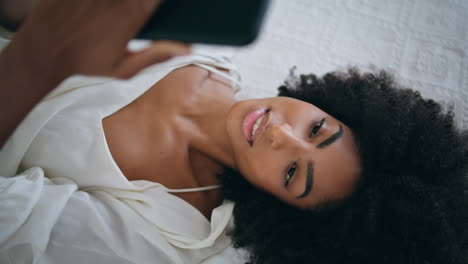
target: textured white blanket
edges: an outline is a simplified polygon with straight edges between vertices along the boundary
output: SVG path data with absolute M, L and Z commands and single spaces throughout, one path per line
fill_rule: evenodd
M 468 0 L 347 0 L 273 0 L 263 31 L 257 42 L 236 52 L 233 60 L 240 68 L 246 87 L 241 93 L 254 97 L 275 96 L 277 88 L 288 75 L 289 70 L 293 65 L 297 66 L 297 73 L 310 73 L 321 74 L 354 65 L 367 70 L 370 65 L 393 71 L 403 85 L 420 91 L 424 97 L 431 98 L 453 107 L 456 114 L 456 120 L 460 127 L 468 128 Z

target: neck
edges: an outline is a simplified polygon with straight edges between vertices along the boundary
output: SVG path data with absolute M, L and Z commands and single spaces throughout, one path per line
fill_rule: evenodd
M 156 142 L 161 139 L 161 134 L 154 131 L 171 131 L 163 135 L 165 140 L 174 140 L 182 145 L 187 146 L 189 151 L 194 151 L 223 166 L 234 167 L 234 157 L 231 144 L 226 129 L 226 118 L 231 107 L 235 102 L 234 95 L 227 82 L 216 78 L 217 75 L 204 72 L 205 70 L 193 66 L 180 69 L 156 84 L 157 89 L 151 89 L 145 97 L 138 99 L 133 108 L 136 113 L 131 116 L 139 118 L 140 122 L 136 122 L 149 138 L 148 142 L 155 141 L 151 137 L 158 136 Z M 154 113 L 160 113 L 156 119 Z M 148 124 L 148 120 L 155 121 Z M 176 93 L 173 87 L 177 87 Z
M 190 125 L 183 127 L 191 138 L 189 142 L 189 148 L 198 151 L 211 159 L 225 166 L 234 167 L 234 157 L 231 144 L 226 128 L 227 115 L 232 105 L 236 102 L 230 89 L 226 87 L 218 87 L 218 89 L 209 89 L 197 98 L 197 102 L 187 109 L 182 114 Z

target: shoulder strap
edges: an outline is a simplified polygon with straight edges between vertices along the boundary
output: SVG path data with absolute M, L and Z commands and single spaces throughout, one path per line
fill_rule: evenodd
M 181 193 L 190 192 L 205 191 L 210 190 L 217 189 L 221 187 L 221 185 L 212 185 L 210 186 L 201 187 L 195 188 L 175 189 L 172 189 L 166 188 L 167 192 L 172 193 Z

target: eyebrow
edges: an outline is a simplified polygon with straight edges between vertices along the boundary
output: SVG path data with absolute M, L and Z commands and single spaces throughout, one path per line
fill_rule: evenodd
M 313 165 L 312 161 L 308 161 L 307 166 L 306 179 L 305 188 L 304 192 L 300 195 L 295 198 L 302 198 L 308 195 L 312 189 L 313 185 Z
M 331 135 L 331 136 L 320 143 L 315 147 L 320 148 L 318 149 L 324 148 L 328 146 L 337 140 L 342 137 L 343 133 L 343 130 L 341 124 L 339 124 L 339 130 L 335 133 Z

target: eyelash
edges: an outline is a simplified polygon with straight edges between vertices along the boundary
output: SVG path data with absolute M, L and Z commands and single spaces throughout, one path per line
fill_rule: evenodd
M 289 184 L 291 180 L 294 176 L 297 170 L 297 163 L 295 162 L 293 163 L 292 163 L 290 167 L 288 169 L 286 173 L 286 178 L 284 184 L 284 185 L 286 188 Z M 288 173 L 292 170 L 293 170 L 292 175 L 291 175 Z
M 310 133 L 309 136 L 310 137 L 317 135 L 318 131 L 319 132 L 326 120 L 326 118 L 322 118 L 320 122 L 315 124 L 312 128 Z
M 295 174 L 297 170 L 297 162 L 293 162 L 286 172 L 286 178 L 284 182 L 284 186 L 287 187 L 291 181 Z M 312 127 L 311 132 L 309 135 L 309 137 L 311 137 L 315 136 L 319 132 L 326 120 L 326 118 L 322 118 L 319 123 L 317 123 Z M 289 173 L 292 171 L 292 174 Z

